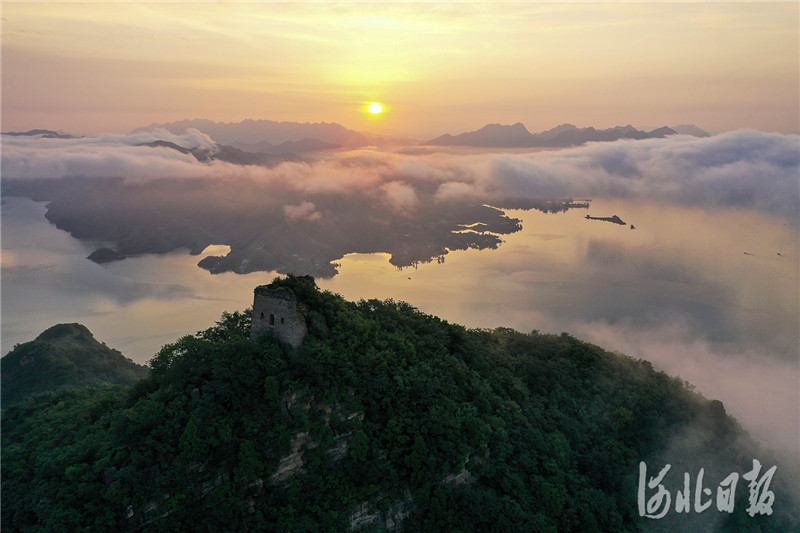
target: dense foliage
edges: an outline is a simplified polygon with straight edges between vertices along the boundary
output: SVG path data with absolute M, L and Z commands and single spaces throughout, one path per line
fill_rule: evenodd
M 3 412 L 3 529 L 10 531 L 136 530 L 159 531 L 325 531 L 360 530 L 544 532 L 638 531 L 643 526 L 669 527 L 669 521 L 645 523 L 638 515 L 636 499 L 637 464 L 646 458 L 654 469 L 675 445 L 674 438 L 692 431 L 690 443 L 682 442 L 680 472 L 706 467 L 707 479 L 721 479 L 725 469 L 747 470 L 754 450 L 720 404 L 695 395 L 682 381 L 657 372 L 646 362 L 613 354 L 565 335 L 522 334 L 508 329 L 475 332 L 421 313 L 403 302 L 369 300 L 354 304 L 318 291 L 310 278 L 289 278 L 271 284 L 291 290 L 302 303 L 310 333 L 298 351 L 279 343 L 269 332 L 256 342 L 249 341 L 249 313 L 224 314 L 216 326 L 166 346 L 150 362 L 151 374 L 131 389 L 65 391 L 38 396 Z M 788 531 L 786 514 L 750 518 L 739 501 L 732 516 L 711 511 L 679 517 L 692 531 L 708 530 L 703 520 L 722 520 L 726 531 Z M 777 512 L 787 509 L 788 497 L 775 484 Z
M 85 326 L 75 323 L 56 325 L 41 333 L 35 340 L 18 345 L 2 359 L 2 403 L 5 408 L 34 394 L 66 388 L 100 387 L 118 385 L 132 385 L 148 374 L 148 368 L 135 363 L 118 352 L 97 341 Z

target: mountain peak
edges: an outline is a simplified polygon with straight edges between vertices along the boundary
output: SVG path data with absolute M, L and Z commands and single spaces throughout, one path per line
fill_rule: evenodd
M 51 342 L 70 339 L 96 342 L 92 334 L 87 327 L 79 323 L 66 323 L 55 325 L 49 328 L 36 337 L 35 341 Z
M 65 323 L 52 326 L 37 336 L 35 340 L 16 345 L 13 350 L 2 358 L 1 372 L 2 388 L 2 402 L 5 407 L 21 401 L 32 395 L 67 388 L 130 386 L 148 374 L 148 368 L 135 363 L 117 351 L 96 340 L 87 327 L 78 323 Z
M 679 134 L 683 134 L 692 135 L 698 137 L 710 137 L 709 133 L 705 131 L 699 127 L 693 124 L 681 124 L 683 125 L 672 126 L 671 129 Z
M 430 145 L 452 145 L 498 147 L 526 147 L 531 145 L 533 136 L 521 122 L 510 125 L 494 123 L 487 124 L 478 130 L 464 133 L 455 136 L 446 134 L 424 143 Z
M 518 132 L 523 131 L 529 133 L 527 129 L 520 121 L 516 123 L 511 125 L 507 125 L 496 123 L 491 123 L 487 124 L 478 130 L 476 131 L 514 131 Z
M 648 137 L 653 138 L 662 138 L 666 136 L 671 135 L 678 134 L 675 130 L 671 128 L 666 126 L 661 127 L 648 132 Z

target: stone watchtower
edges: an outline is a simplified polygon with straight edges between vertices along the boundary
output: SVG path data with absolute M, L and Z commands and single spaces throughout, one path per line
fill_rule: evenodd
M 251 340 L 256 340 L 265 331 L 270 330 L 279 340 L 296 348 L 301 346 L 307 333 L 307 328 L 305 319 L 299 307 L 298 302 L 293 293 L 286 288 L 272 289 L 267 286 L 260 286 L 255 288 L 251 329 L 250 336 Z

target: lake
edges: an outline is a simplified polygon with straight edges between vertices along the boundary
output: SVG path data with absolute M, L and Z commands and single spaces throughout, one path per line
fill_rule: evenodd
M 350 254 L 342 258 L 336 277 L 316 280 L 319 286 L 351 300 L 375 298 L 405 300 L 424 312 L 474 328 L 511 327 L 520 331 L 565 332 L 607 348 L 652 361 L 656 367 L 693 383 L 704 396 L 718 399 L 757 437 L 776 447 L 796 450 L 800 404 L 798 377 L 800 266 L 798 228 L 784 220 L 746 211 L 691 208 L 656 202 L 593 199 L 589 208 L 553 214 L 509 209 L 508 214 L 522 220 L 523 230 L 505 237 L 499 249 L 449 252 L 443 261 L 400 270 L 389 264 L 387 254 Z M 81 243 L 44 219 L 45 205 L 22 198 L 5 197 L 2 206 L 2 348 L 4 354 L 56 323 L 81 322 L 101 341 L 143 364 L 168 342 L 211 326 L 224 311 L 242 310 L 252 305 L 253 287 L 272 281 L 276 272 L 211 274 L 195 265 L 203 256 L 224 254 L 226 246 L 211 246 L 199 257 L 182 250 L 159 256 L 145 255 L 98 266 L 85 258 L 100 243 Z M 585 219 L 586 214 L 597 217 L 619 216 L 627 225 Z

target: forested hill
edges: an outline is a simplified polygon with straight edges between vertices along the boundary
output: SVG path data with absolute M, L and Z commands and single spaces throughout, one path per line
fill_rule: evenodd
M 35 340 L 18 345 L 0 361 L 2 372 L 2 406 L 8 407 L 34 394 L 70 387 L 75 388 L 100 387 L 118 385 L 132 385 L 148 374 L 148 368 L 135 363 L 118 352 L 97 341 L 86 327 L 81 324 L 57 324 L 41 333 Z
M 757 448 L 718 403 L 694 394 L 683 381 L 655 371 L 649 363 L 605 351 L 566 335 L 525 334 L 506 329 L 470 330 L 421 313 L 406 303 L 372 300 L 353 303 L 317 289 L 312 279 L 288 277 L 271 285 L 294 293 L 309 330 L 302 346 L 295 350 L 266 333 L 254 343 L 249 338 L 250 312 L 225 314 L 215 326 L 166 346 L 150 362 L 150 375 L 132 388 L 69 390 L 39 395 L 2 412 L 3 531 L 394 531 L 455 532 L 796 531 L 798 506 L 788 493 L 780 464 L 769 488 L 774 494 L 773 515 L 748 515 L 748 482 L 739 480 L 733 512 L 719 511 L 716 503 L 698 513 L 692 491 L 689 512 L 677 513 L 672 507 L 663 519 L 640 518 L 637 497 L 640 461 L 646 462 L 648 479 L 669 463 L 672 469 L 661 483 L 671 492 L 672 506 L 688 472 L 693 492 L 699 469 L 704 468 L 703 486 L 713 491 L 730 472 L 747 473 L 756 458 L 767 468 L 776 464 L 766 451 Z M 698 501 L 718 501 L 702 492 Z M 657 491 L 647 488 L 648 502 Z

